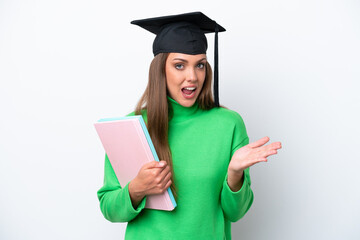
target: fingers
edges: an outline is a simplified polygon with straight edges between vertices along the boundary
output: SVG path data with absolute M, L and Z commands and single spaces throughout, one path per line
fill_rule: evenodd
M 166 186 L 169 182 L 170 181 L 171 183 L 171 173 L 170 169 L 166 169 L 169 171 L 165 171 L 165 169 L 162 173 L 164 172 L 166 174 L 164 174 L 158 179 L 162 179 L 159 182 L 160 186 Z
M 165 168 L 159 169 L 161 171 L 158 171 L 158 175 L 157 175 L 162 181 L 168 173 L 171 172 L 170 169 L 171 168 L 167 165 L 168 166 L 163 167 Z
M 163 160 L 162 160 L 158 162 L 158 167 L 163 167 L 167 165 L 167 162 Z
M 170 171 L 170 168 L 165 161 L 159 161 L 161 162 L 152 163 L 152 165 L 150 165 L 154 167 L 147 169 L 153 174 L 151 175 L 159 181 L 156 182 L 159 182 L 163 180 L 168 172 Z
M 263 146 L 261 150 L 261 154 L 260 155 L 264 156 L 262 157 L 267 157 L 271 155 L 277 154 L 278 153 L 277 150 L 282 148 L 281 143 L 282 142 L 274 142 L 266 146 Z
M 171 174 L 170 167 L 168 166 L 166 166 L 160 174 L 160 175 L 156 177 L 155 182 L 155 183 L 157 187 L 157 193 L 162 193 L 166 191 L 171 185 L 172 181 L 171 180 Z
M 281 149 L 282 147 L 281 142 L 274 142 L 269 145 L 271 145 L 273 149 Z
M 261 157 L 257 159 L 256 160 L 254 163 L 255 164 L 261 162 L 267 162 L 267 158 L 265 157 Z
M 275 151 L 282 148 L 281 143 L 279 142 L 274 142 L 266 146 L 261 147 L 265 150 L 263 151 L 268 151 L 273 152 L 275 149 Z
M 266 136 L 267 137 L 264 137 L 256 141 L 249 144 L 248 145 L 249 147 L 254 148 L 259 147 L 263 145 L 269 141 L 270 139 L 270 138 Z
M 166 161 L 162 160 L 161 161 L 157 162 L 159 161 L 152 161 L 148 163 L 144 164 L 144 168 L 150 169 L 151 168 L 162 168 L 167 165 Z
M 163 187 L 171 177 L 171 170 L 169 166 L 168 166 L 165 161 L 165 166 L 162 168 L 155 168 L 151 169 L 156 184 L 161 184 Z
M 267 151 L 264 156 L 265 157 L 266 157 L 277 154 L 277 151 L 275 150 L 269 150 L 271 151 Z
M 167 183 L 164 188 L 164 191 L 171 186 L 172 183 L 171 178 L 171 172 L 169 172 L 166 176 L 164 180 L 165 183 Z
M 277 153 L 277 149 L 273 149 L 274 147 L 273 145 L 273 148 L 261 149 L 257 154 L 253 155 L 254 157 L 253 159 L 249 161 L 248 166 L 251 166 L 260 162 L 267 162 L 268 160 L 267 158 L 272 155 L 278 154 Z
M 269 144 L 265 146 L 262 146 L 270 140 L 269 137 L 264 137 L 252 143 L 248 144 L 248 146 L 252 148 L 256 151 L 260 152 L 273 150 L 277 150 L 282 148 L 281 142 L 274 142 Z
M 269 144 L 265 146 L 259 146 L 260 145 L 265 143 L 270 140 L 267 138 L 269 137 L 265 137 L 253 143 L 252 146 L 258 146 L 260 147 L 253 147 L 251 151 L 254 153 L 253 156 L 253 164 L 260 162 L 265 162 L 267 161 L 267 157 L 277 154 L 278 152 L 277 150 L 282 148 L 281 143 L 282 142 L 274 142 Z
M 169 180 L 164 188 L 163 193 L 165 191 L 171 186 L 172 182 L 173 181 Z
M 170 166 L 165 162 L 167 161 L 154 161 L 146 163 L 140 170 L 137 177 L 139 183 L 143 188 L 144 195 L 158 194 L 166 191 L 172 184 L 171 177 L 172 176 Z
M 267 157 L 278 153 L 278 150 L 282 148 L 281 142 L 274 142 L 264 146 L 270 139 L 269 137 L 264 137 L 260 139 L 241 148 L 236 151 L 233 156 L 230 162 L 229 168 L 235 171 L 243 170 L 257 163 L 262 162 L 266 162 L 268 161 Z
M 250 160 L 247 164 L 246 162 L 246 167 L 243 169 L 245 169 L 254 165 L 260 162 L 266 162 L 268 161 L 266 157 L 260 157 Z

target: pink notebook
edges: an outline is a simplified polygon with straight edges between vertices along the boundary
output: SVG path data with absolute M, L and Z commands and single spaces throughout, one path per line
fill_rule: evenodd
M 127 117 L 102 119 L 95 123 L 94 125 L 97 132 L 107 155 L 121 186 L 126 186 L 127 183 L 136 177 L 140 169 L 145 163 L 159 160 L 142 116 L 131 116 Z M 145 208 L 171 211 L 176 207 L 176 203 L 170 188 L 162 194 L 152 195 L 148 195 L 146 201 Z

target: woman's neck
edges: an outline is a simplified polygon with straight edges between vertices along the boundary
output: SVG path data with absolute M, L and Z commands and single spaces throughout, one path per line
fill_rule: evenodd
M 167 100 L 168 98 L 169 110 L 169 119 L 170 123 L 175 123 L 182 122 L 187 120 L 193 116 L 197 113 L 199 109 L 197 101 L 190 107 L 185 107 L 180 104 L 170 97 L 168 95 Z

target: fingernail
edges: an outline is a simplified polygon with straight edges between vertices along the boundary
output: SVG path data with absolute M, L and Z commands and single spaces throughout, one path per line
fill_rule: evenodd
M 165 165 L 165 163 L 164 162 L 160 162 L 159 165 L 160 167 L 161 165 L 161 167 Z

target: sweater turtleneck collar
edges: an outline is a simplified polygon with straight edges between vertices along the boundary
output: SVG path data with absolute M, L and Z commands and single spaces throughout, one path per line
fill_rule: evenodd
M 175 123 L 182 122 L 188 120 L 194 115 L 195 115 L 199 108 L 198 106 L 198 102 L 197 101 L 190 107 L 185 107 L 180 104 L 173 99 L 168 96 L 167 97 L 169 106 L 170 120 L 169 118 L 170 123 Z

